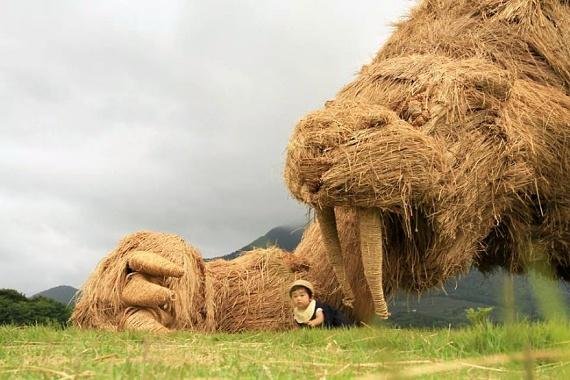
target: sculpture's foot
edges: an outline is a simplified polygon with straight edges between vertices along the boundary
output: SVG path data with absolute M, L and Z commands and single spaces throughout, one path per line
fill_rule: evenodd
M 123 290 L 121 296 L 122 301 L 128 306 L 122 319 L 121 328 L 129 330 L 141 330 L 160 333 L 168 332 L 174 318 L 172 314 L 172 304 L 176 299 L 174 292 L 161 284 L 168 277 L 180 277 L 184 274 L 184 270 L 166 258 L 148 251 L 133 251 L 127 260 L 128 268 L 127 282 Z
M 123 329 L 127 330 L 146 331 L 156 333 L 166 333 L 172 331 L 161 323 L 162 318 L 161 314 L 154 309 L 140 308 L 133 307 L 126 310 L 121 324 Z

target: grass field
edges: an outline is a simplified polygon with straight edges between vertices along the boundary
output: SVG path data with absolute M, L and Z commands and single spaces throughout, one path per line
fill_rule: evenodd
M 461 329 L 418 330 L 410 329 L 395 329 L 385 326 L 365 327 L 348 330 L 299 330 L 280 333 L 204 334 L 180 332 L 159 336 L 128 332 L 116 333 L 47 327 L 0 327 L 0 378 L 188 378 L 203 377 L 226 378 L 351 378 L 355 377 L 386 378 L 405 378 L 418 376 L 422 378 L 570 378 L 570 323 L 564 322 L 520 323 L 505 327 L 482 325 Z

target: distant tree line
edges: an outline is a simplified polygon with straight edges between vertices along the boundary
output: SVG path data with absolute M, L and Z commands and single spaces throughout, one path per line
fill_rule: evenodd
M 29 299 L 17 291 L 12 289 L 0 289 L 0 325 L 10 324 L 15 325 L 52 324 L 66 325 L 71 313 L 71 308 L 59 302 L 43 297 L 36 297 Z

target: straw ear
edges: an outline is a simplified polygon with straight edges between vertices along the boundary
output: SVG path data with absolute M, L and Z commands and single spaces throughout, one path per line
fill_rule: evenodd
M 149 251 L 134 251 L 129 256 L 128 265 L 131 270 L 138 272 L 145 273 L 151 276 L 162 277 L 181 277 L 184 273 L 184 269 L 171 261 L 161 256 Z

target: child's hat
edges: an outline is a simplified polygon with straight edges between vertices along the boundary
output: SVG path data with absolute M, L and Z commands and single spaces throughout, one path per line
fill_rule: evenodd
M 313 286 L 311 282 L 305 280 L 299 279 L 292 283 L 289 288 L 289 296 L 291 296 L 291 294 L 294 288 L 300 286 L 307 288 L 310 292 L 311 295 L 314 294 L 314 290 Z

